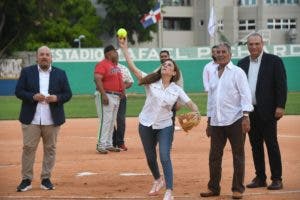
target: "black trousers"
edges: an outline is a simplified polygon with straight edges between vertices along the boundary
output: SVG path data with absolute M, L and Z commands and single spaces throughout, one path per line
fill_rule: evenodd
M 222 161 L 223 151 L 225 146 L 228 138 L 230 143 L 232 151 L 234 171 L 233 174 L 232 186 L 231 190 L 243 193 L 245 189 L 244 185 L 245 165 L 245 154 L 244 150 L 245 138 L 245 133 L 242 132 L 242 128 L 241 124 L 242 122 L 242 118 L 235 122 L 231 125 L 227 126 L 212 126 L 211 141 L 210 152 L 209 157 L 209 161 L 210 179 L 208 185 L 208 189 L 216 193 L 220 193 L 221 187 L 220 189 L 220 184 L 222 169 Z
M 114 127 L 113 138 L 113 146 L 117 146 L 122 145 L 124 144 L 124 140 L 126 125 L 126 112 L 127 98 L 126 96 L 120 99 L 119 107 L 117 115 L 117 128 L 116 126 Z
M 277 137 L 277 119 L 266 121 L 261 119 L 261 118 L 255 107 L 254 112 L 250 113 L 251 131 L 250 129 L 249 137 L 252 148 L 253 159 L 256 173 L 256 176 L 263 181 L 267 178 L 265 171 L 264 143 L 266 144 L 271 174 L 271 180 L 282 180 L 282 167 L 281 156 L 278 142 Z

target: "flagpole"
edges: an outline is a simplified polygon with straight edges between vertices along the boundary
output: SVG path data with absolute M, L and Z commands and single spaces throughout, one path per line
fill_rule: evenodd
M 158 35 L 159 39 L 158 40 L 159 42 L 158 47 L 161 48 L 163 47 L 163 32 L 162 28 L 163 30 L 162 24 L 162 20 L 160 20 L 160 22 L 158 24 Z
M 158 47 L 161 48 L 163 47 L 163 20 L 162 11 L 161 13 L 161 19 L 158 23 Z M 158 1 L 160 4 L 160 8 L 161 10 L 162 1 L 158 0 Z
M 215 43 L 213 45 L 217 44 L 216 43 L 216 32 L 218 31 L 215 31 L 213 39 L 213 43 Z M 212 0 L 212 5 L 215 10 L 214 4 L 214 0 Z M 216 10 L 213 11 L 216 12 Z

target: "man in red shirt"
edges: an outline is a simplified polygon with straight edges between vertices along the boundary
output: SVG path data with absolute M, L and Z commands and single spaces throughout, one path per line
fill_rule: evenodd
M 120 68 L 116 65 L 118 58 L 118 53 L 112 44 L 104 48 L 104 56 L 106 57 L 95 66 L 94 75 L 94 79 L 97 89 L 101 95 L 101 99 L 98 103 L 100 104 L 101 110 L 100 116 L 101 121 L 98 134 L 97 151 L 102 154 L 107 154 L 108 151 L 119 152 L 120 149 L 113 147 L 112 139 L 113 133 L 114 124 L 116 120 L 120 99 L 121 96 L 124 95 L 124 84 L 122 80 L 122 76 Z

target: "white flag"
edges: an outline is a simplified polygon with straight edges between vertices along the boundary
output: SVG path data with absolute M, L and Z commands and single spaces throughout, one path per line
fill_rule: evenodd
M 213 37 L 215 32 L 217 23 L 216 21 L 216 17 L 214 13 L 214 9 L 213 6 L 212 6 L 210 14 L 209 23 L 208 21 L 208 25 L 207 29 L 208 27 L 208 32 L 211 37 Z

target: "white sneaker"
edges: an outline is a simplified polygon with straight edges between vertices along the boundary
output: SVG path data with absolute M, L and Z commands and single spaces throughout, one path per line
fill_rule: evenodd
M 163 200 L 173 200 L 174 198 L 172 195 L 172 191 L 169 189 L 167 189 L 164 196 Z
M 154 181 L 153 185 L 149 193 L 148 194 L 149 196 L 153 196 L 158 195 L 159 190 L 164 187 L 165 183 L 164 184 L 164 180 L 162 177 L 160 178 L 159 179 Z
M 181 127 L 177 126 L 176 125 L 174 129 L 176 130 L 174 131 L 178 131 L 182 130 Z

